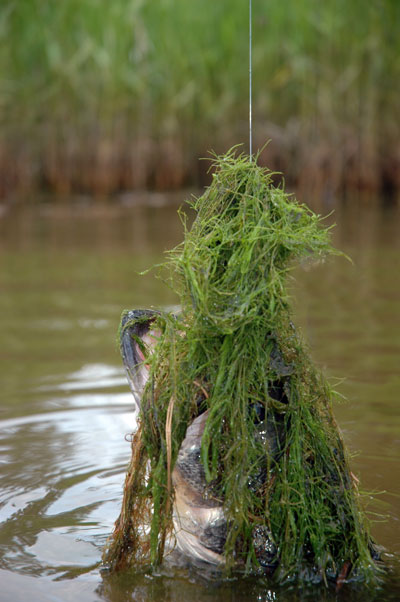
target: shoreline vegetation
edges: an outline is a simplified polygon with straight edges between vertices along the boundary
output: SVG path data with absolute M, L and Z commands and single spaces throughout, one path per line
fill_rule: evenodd
M 89 0 L 66 0 L 61 3 L 36 0 L 14 2 L 7 0 L 0 9 L 0 199 L 14 198 L 36 190 L 63 195 L 82 193 L 103 197 L 128 190 L 169 190 L 209 184 L 208 161 L 198 161 L 212 150 L 219 153 L 240 142 L 246 152 L 248 136 L 248 5 L 242 0 L 194 3 L 183 0 L 148 2 L 141 0 L 115 0 L 111 3 L 100 3 Z M 260 164 L 285 173 L 287 185 L 332 199 L 358 190 L 394 196 L 400 189 L 400 140 L 398 120 L 398 83 L 400 79 L 400 43 L 396 25 L 400 22 L 400 3 L 396 0 L 321 3 L 316 0 L 271 1 L 253 3 L 253 135 L 255 150 L 271 140 L 260 157 Z

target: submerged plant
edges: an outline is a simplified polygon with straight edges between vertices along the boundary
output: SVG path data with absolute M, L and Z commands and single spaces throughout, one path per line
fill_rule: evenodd
M 273 174 L 233 151 L 214 159 L 214 179 L 202 196 L 191 203 L 198 215 L 190 231 L 185 227 L 185 242 L 169 253 L 170 278 L 181 299 L 181 312 L 176 316 L 162 314 L 156 319 L 161 335 L 153 354 L 147 356 L 151 375 L 143 394 L 138 431 L 133 442 L 133 454 L 125 486 L 123 508 L 104 560 L 113 568 L 162 562 L 167 539 L 173 539 L 172 517 L 173 495 L 171 473 L 187 428 L 200 413 L 209 410 L 202 439 L 201 454 L 209 495 L 222 502 L 227 523 L 224 557 L 227 571 L 238 566 L 249 572 L 260 571 L 257 534 L 267 534 L 273 545 L 273 578 L 278 582 L 359 579 L 373 584 L 381 571 L 373 559 L 374 553 L 343 443 L 331 411 L 333 391 L 313 363 L 291 320 L 291 310 L 286 280 L 295 259 L 339 253 L 330 244 L 329 228 L 320 228 L 321 218 L 271 182 Z

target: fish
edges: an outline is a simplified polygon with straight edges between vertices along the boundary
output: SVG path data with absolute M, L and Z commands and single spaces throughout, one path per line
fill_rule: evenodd
M 196 417 L 188 427 L 184 438 L 180 447 L 172 474 L 172 484 L 174 489 L 173 520 L 175 547 L 186 557 L 216 566 L 224 564 L 224 550 L 227 534 L 227 520 L 224 513 L 223 501 L 209 494 L 209 490 L 201 457 L 201 442 L 209 411 L 207 409 Z M 161 312 L 147 309 L 125 310 L 122 316 L 120 330 L 120 350 L 128 382 L 134 398 L 136 412 L 140 411 L 142 394 L 149 377 L 149 366 L 145 360 L 151 354 L 161 334 L 156 324 Z M 265 526 L 255 526 L 252 536 L 254 550 L 261 568 L 267 573 L 273 572 L 278 564 L 278 553 L 270 532 Z M 270 454 L 277 458 L 283 446 L 284 435 L 283 424 L 271 423 L 265 419 L 264 409 L 261 405 L 253 409 L 257 422 L 257 436 L 266 441 Z M 268 478 L 265 467 L 268 462 L 261 462 L 249 487 L 257 487 Z M 270 392 L 282 403 L 285 395 L 281 383 L 277 382 Z M 288 369 L 285 365 L 283 372 Z

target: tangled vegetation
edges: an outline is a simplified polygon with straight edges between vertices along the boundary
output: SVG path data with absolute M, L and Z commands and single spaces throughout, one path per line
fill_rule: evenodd
M 168 538 L 173 538 L 172 519 L 173 491 L 170 474 L 189 423 L 206 408 L 209 412 L 202 440 L 202 459 L 210 494 L 222 501 L 228 524 L 224 554 L 227 571 L 237 566 L 248 572 L 260 571 L 254 532 L 269 533 L 276 553 L 273 577 L 278 583 L 292 579 L 302 582 L 353 579 L 373 584 L 380 574 L 359 501 L 358 491 L 349 469 L 347 455 L 331 411 L 332 389 L 312 362 L 292 322 L 286 280 L 294 259 L 340 253 L 331 247 L 328 228 L 320 228 L 320 218 L 271 182 L 272 174 L 244 156 L 231 151 L 223 157 L 215 157 L 213 181 L 202 196 L 191 203 L 198 215 L 191 229 L 185 228 L 185 241 L 169 254 L 170 279 L 180 295 L 182 310 L 178 316 L 161 315 L 157 320 L 162 334 L 154 353 L 146 359 L 150 364 L 150 378 L 143 395 L 139 429 L 134 439 L 132 459 L 125 486 L 123 509 L 104 559 L 112 568 L 162 562 Z M 273 436 L 261 436 L 267 425 Z

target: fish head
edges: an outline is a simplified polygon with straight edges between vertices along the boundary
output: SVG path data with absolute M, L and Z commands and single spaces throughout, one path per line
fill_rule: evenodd
M 173 514 L 175 545 L 186 556 L 194 560 L 216 565 L 224 565 L 224 549 L 227 533 L 227 522 L 224 512 L 224 504 L 222 499 L 214 497 L 207 482 L 201 456 L 201 442 L 209 411 L 205 410 L 196 417 L 188 427 L 184 439 L 181 444 L 172 474 L 172 481 L 174 489 L 174 499 Z M 140 408 L 142 394 L 149 377 L 149 360 L 161 335 L 156 322 L 161 313 L 154 310 L 140 309 L 125 311 L 122 316 L 120 330 L 120 349 L 128 381 L 138 409 Z M 261 565 L 267 568 L 274 567 L 276 551 L 269 532 L 256 527 L 253 537 L 255 551 Z M 257 431 L 261 440 L 265 439 L 272 455 L 279 452 L 279 436 L 277 436 L 277 425 L 267 423 L 261 406 L 252 410 L 258 426 Z M 258 487 L 267 477 L 264 462 L 255 473 L 253 482 L 249 482 L 249 487 Z

